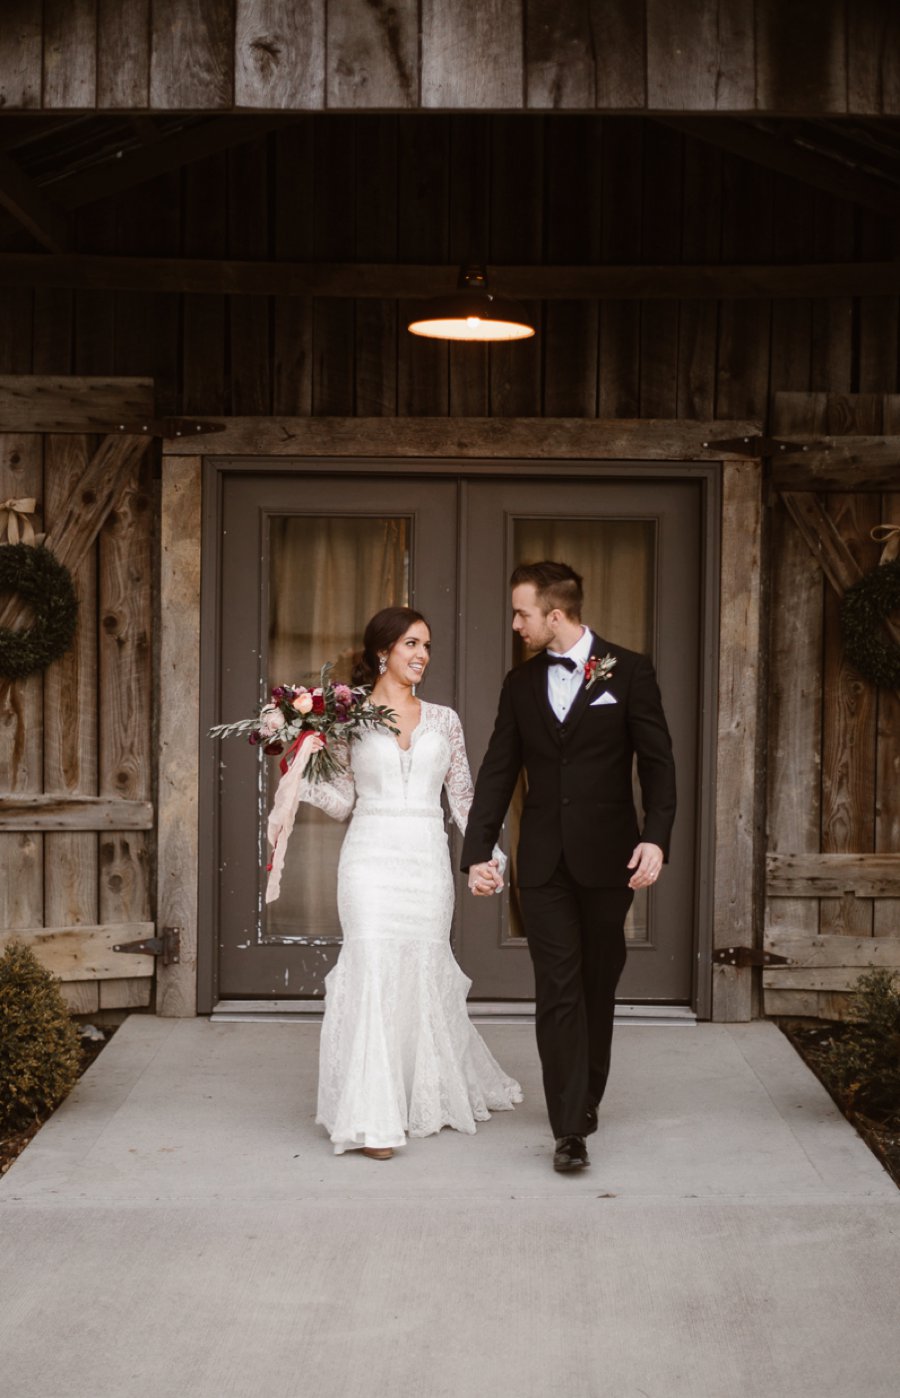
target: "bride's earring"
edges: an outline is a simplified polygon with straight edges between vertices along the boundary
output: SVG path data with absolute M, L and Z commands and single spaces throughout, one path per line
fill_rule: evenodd
M 380 654 L 378 662 L 378 671 L 380 676 L 382 676 L 386 673 L 387 665 L 386 657 Z

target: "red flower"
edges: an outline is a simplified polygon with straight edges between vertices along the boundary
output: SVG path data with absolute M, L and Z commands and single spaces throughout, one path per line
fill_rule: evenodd
M 315 714 L 323 714 L 325 711 L 325 700 L 323 694 L 319 692 L 313 692 L 313 703 L 312 712 Z

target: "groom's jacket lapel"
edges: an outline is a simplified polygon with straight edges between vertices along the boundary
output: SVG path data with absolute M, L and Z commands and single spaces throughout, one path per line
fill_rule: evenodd
M 571 735 L 582 717 L 591 699 L 596 697 L 602 690 L 598 688 L 588 691 L 583 677 L 582 682 L 563 725 L 567 736 Z M 595 633 L 591 633 L 591 644 L 589 655 L 591 656 L 604 654 L 602 640 Z
M 548 677 L 549 665 L 546 650 L 528 663 L 535 703 L 542 719 L 553 742 L 558 745 L 561 739 L 560 724 L 550 704 L 548 689 Z

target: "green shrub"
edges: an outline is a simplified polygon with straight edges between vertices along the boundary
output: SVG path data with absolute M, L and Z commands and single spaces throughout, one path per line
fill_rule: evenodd
M 40 964 L 32 951 L 23 942 L 12 942 L 0 957 L 0 1127 L 17 1129 L 49 1114 L 70 1091 L 78 1077 L 81 1059 L 78 1032 L 69 1015 L 55 979 Z
M 844 1095 L 847 1105 L 873 1119 L 891 1125 L 900 1125 L 900 990 L 890 972 L 878 968 L 859 978 L 851 1007 L 851 1018 L 822 1054 L 833 1083 Z

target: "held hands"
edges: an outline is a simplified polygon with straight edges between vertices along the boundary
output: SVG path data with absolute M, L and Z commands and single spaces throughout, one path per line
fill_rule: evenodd
M 628 887 L 634 890 L 651 885 L 657 880 L 663 864 L 663 850 L 657 845 L 647 842 L 642 842 L 637 845 L 627 866 L 635 871 L 629 881 Z
M 468 872 L 468 885 L 470 892 L 477 896 L 488 896 L 501 891 L 504 885 L 503 879 L 498 870 L 498 863 L 496 859 L 482 863 L 471 865 Z

